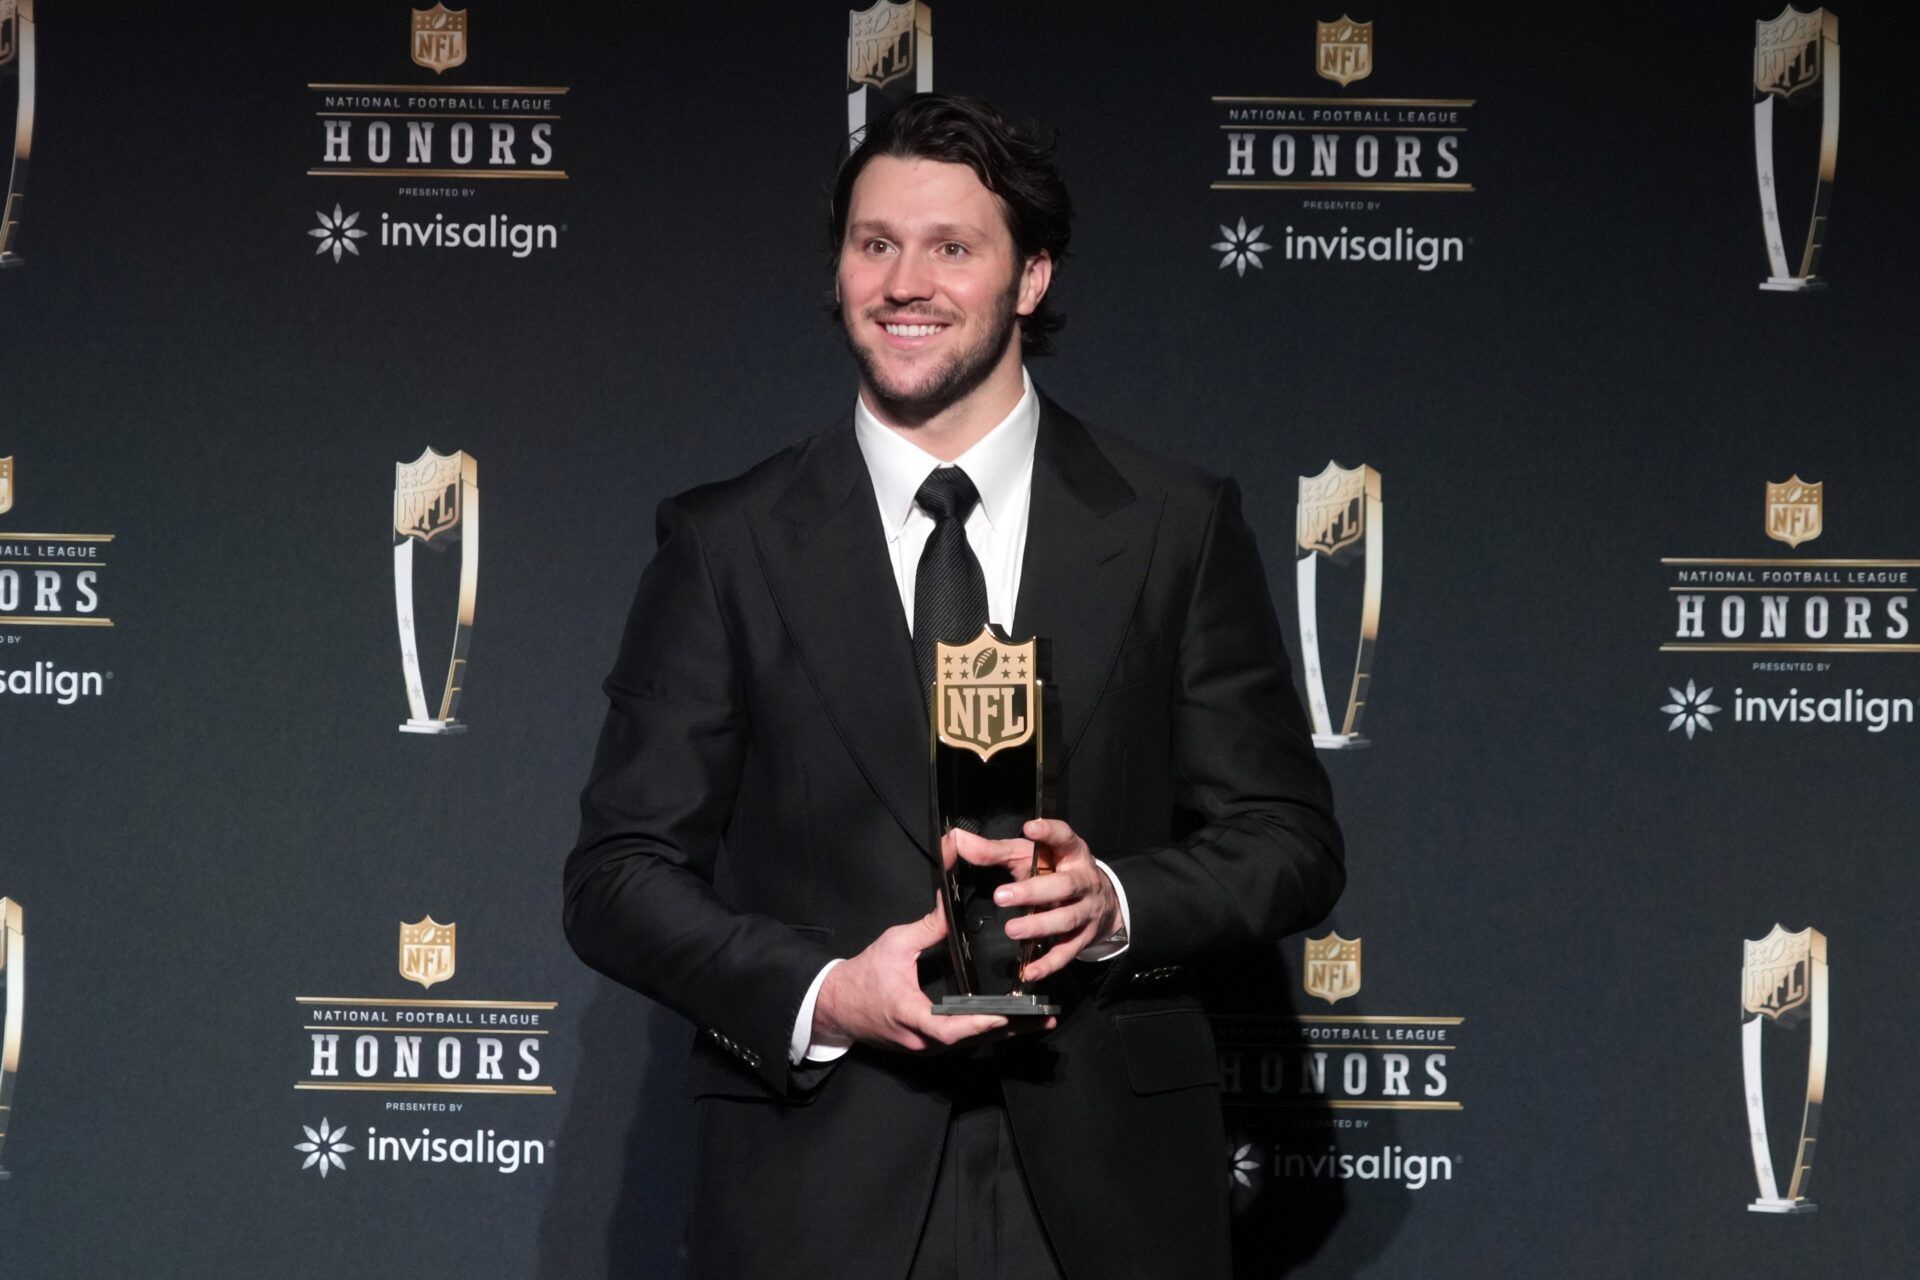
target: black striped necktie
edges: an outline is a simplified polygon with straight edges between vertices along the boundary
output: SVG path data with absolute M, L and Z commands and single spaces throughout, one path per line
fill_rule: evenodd
M 935 642 L 958 644 L 973 640 L 988 620 L 988 601 L 983 571 L 967 540 L 964 523 L 980 497 L 971 479 L 958 467 L 940 467 L 931 472 L 916 494 L 915 503 L 936 521 L 918 561 L 915 588 L 913 640 L 923 699 L 935 681 Z

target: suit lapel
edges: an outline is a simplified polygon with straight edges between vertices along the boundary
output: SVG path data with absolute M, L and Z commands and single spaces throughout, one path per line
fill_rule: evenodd
M 1077 419 L 1041 394 L 1041 418 L 1034 463 L 1029 522 L 1012 639 L 1038 636 L 1050 643 L 1054 684 L 1061 700 L 1063 766 L 1082 736 L 1117 654 L 1151 558 L 1161 507 L 1158 495 L 1137 495 Z
M 873 790 L 930 860 L 927 715 L 916 672 L 911 644 L 870 479 L 849 421 L 812 439 L 787 490 L 768 511 L 748 513 L 763 572 L 797 652 L 835 730 Z
M 792 641 L 833 726 L 870 786 L 925 855 L 931 859 L 926 705 L 871 483 L 850 422 L 817 435 L 809 444 L 785 493 L 767 510 L 748 513 L 762 570 Z M 1138 496 L 1078 421 L 1042 394 L 1028 527 L 1012 639 L 1039 636 L 1048 641 L 1063 714 L 1062 765 L 1079 741 L 1116 657 L 1151 557 L 1161 506 L 1158 495 Z

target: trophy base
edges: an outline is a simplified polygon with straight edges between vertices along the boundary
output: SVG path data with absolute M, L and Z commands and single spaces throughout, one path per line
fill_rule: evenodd
M 24 259 L 18 255 L 0 254 L 0 269 L 4 269 L 24 265 Z M 4 1173 L 0 1173 L 0 1177 L 4 1177 Z
M 1371 747 L 1371 740 L 1357 734 L 1352 735 L 1338 734 L 1317 734 L 1312 734 L 1312 745 L 1317 749 L 1328 750 L 1359 749 Z
M 1749 1204 L 1748 1208 L 1750 1212 L 1786 1215 L 1810 1214 L 1816 1211 L 1816 1204 L 1805 1200 L 1769 1199 L 1760 1198 Z
M 417 734 L 438 735 L 464 733 L 468 729 L 465 724 L 457 721 L 421 720 L 410 719 L 398 726 L 400 732 Z
M 1759 284 L 1758 288 L 1763 291 L 1794 292 L 1802 292 L 1824 290 L 1827 286 L 1823 280 L 1794 277 L 1770 277 Z
M 950 1015 L 1050 1016 L 1060 1013 L 1060 1007 L 1035 994 L 977 995 L 948 995 L 935 1002 L 932 1011 L 937 1015 Z

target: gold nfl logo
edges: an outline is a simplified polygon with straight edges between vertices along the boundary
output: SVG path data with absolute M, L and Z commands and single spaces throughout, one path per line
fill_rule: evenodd
M 1773 19 L 1756 22 L 1754 57 L 1754 87 L 1757 92 L 1787 98 L 1819 83 L 1822 74 L 1821 49 L 1824 9 L 1803 13 L 1789 5 Z
M 1373 68 L 1373 22 L 1358 23 L 1343 15 L 1338 21 L 1317 23 L 1316 71 L 1322 77 L 1339 83 L 1342 87 L 1371 75 Z
M 1807 483 L 1796 475 L 1785 482 L 1767 484 L 1766 531 L 1768 537 L 1793 547 L 1819 537 L 1823 530 L 1823 483 Z
M 1303 983 L 1306 993 L 1326 1001 L 1330 1005 L 1357 994 L 1362 986 L 1362 938 L 1346 939 L 1334 931 L 1321 938 L 1305 940 Z
M 971 750 L 984 761 L 1003 750 L 1023 745 L 1034 737 L 1037 689 L 1036 640 L 1015 644 L 1001 639 L 985 626 L 977 637 L 965 645 L 936 644 L 935 710 L 939 741 L 951 747 Z
M 453 977 L 456 969 L 456 924 L 439 924 L 429 915 L 416 923 L 400 923 L 399 972 L 403 979 L 417 983 L 426 989 Z
M 464 63 L 467 57 L 468 10 L 450 10 L 443 4 L 437 4 L 430 9 L 412 9 L 411 56 L 415 63 L 438 74 Z

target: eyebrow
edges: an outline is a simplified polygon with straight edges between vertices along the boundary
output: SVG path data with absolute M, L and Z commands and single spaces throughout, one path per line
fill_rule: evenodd
M 934 238 L 955 238 L 981 240 L 988 238 L 985 232 L 969 224 L 939 223 L 926 228 L 927 234 Z M 850 223 L 847 229 L 848 234 L 873 234 L 894 235 L 894 229 L 891 224 L 879 219 L 865 219 Z

